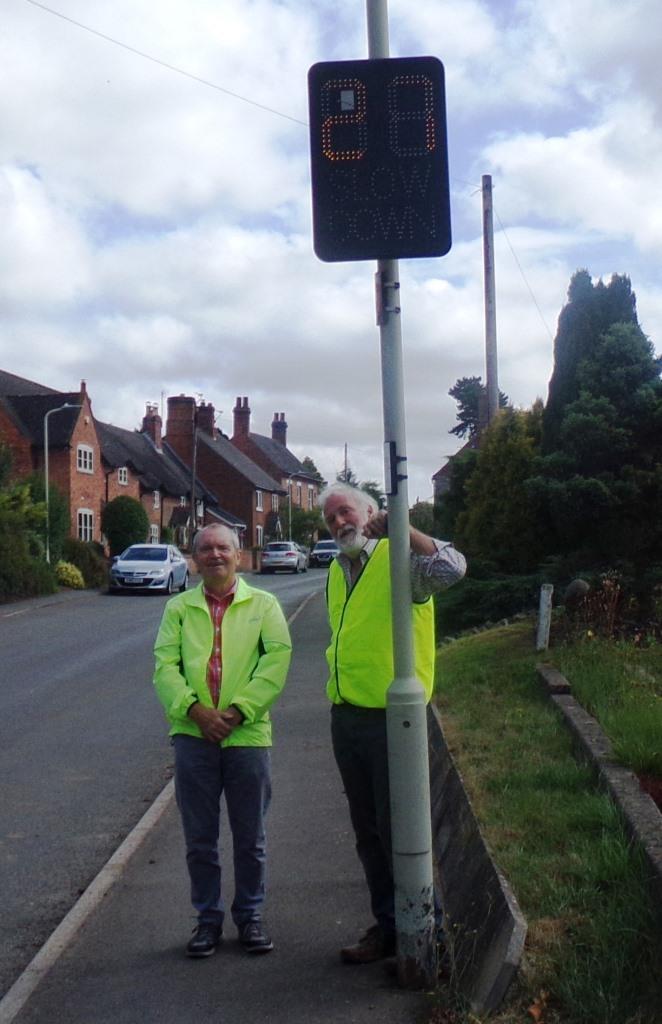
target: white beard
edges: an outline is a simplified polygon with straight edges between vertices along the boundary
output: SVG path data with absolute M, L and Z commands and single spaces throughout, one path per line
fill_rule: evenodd
M 336 541 L 342 553 L 351 557 L 357 554 L 365 546 L 366 540 L 359 527 L 350 531 L 346 531 L 342 537 L 337 537 Z

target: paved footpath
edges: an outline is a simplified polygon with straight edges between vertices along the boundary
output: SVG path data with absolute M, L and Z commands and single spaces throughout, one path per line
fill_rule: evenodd
M 338 948 L 355 940 L 370 922 L 367 896 L 353 842 L 346 804 L 330 749 L 328 704 L 324 695 L 325 666 L 322 652 L 328 634 L 322 596 L 317 594 L 291 623 L 295 652 L 288 685 L 274 713 L 273 798 L 268 824 L 269 856 L 269 892 L 265 918 L 277 948 L 263 957 L 249 957 L 239 946 L 228 914 L 225 941 L 214 956 L 201 960 L 189 959 L 182 953 L 194 924 L 188 893 L 182 837 L 176 808 L 171 804 L 114 884 L 12 1021 L 18 1024 L 208 1024 L 403 1024 L 427 1019 L 428 996 L 401 990 L 385 974 L 382 963 L 361 967 L 340 964 Z

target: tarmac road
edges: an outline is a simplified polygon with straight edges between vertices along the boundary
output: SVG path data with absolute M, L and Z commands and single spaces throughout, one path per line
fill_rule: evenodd
M 152 645 L 166 598 L 159 595 L 107 595 L 87 590 L 0 606 L 0 663 L 2 667 L 2 709 L 0 724 L 0 995 L 4 993 L 163 788 L 171 774 L 172 757 L 164 718 L 151 686 L 153 668 Z M 299 576 L 249 576 L 250 583 L 277 592 L 287 615 L 311 592 L 323 586 L 323 576 L 312 572 Z
M 311 598 L 291 625 L 296 652 L 287 687 L 274 713 L 274 796 L 269 819 L 269 892 L 266 918 L 277 948 L 269 956 L 251 957 L 242 952 L 229 924 L 224 943 L 215 956 L 197 962 L 182 954 L 193 925 L 178 814 L 171 803 L 115 883 L 17 1013 L 0 1015 L 0 1024 L 51 1024 L 176 1024 L 186 1021 L 243 1024 L 247 1019 L 260 1024 L 406 1024 L 424 1019 L 429 996 L 398 990 L 379 964 L 359 968 L 340 964 L 338 947 L 355 939 L 370 922 L 366 890 L 356 855 L 346 805 L 330 750 L 328 705 L 324 693 L 325 671 L 323 651 L 328 636 L 322 595 Z

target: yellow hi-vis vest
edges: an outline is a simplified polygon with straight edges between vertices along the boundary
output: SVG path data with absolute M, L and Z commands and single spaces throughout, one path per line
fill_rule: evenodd
M 391 594 L 388 549 L 388 540 L 382 540 L 377 545 L 349 594 L 342 567 L 335 561 L 331 563 L 327 584 L 327 604 L 332 637 L 326 653 L 330 673 L 326 694 L 333 703 L 347 703 L 364 707 L 381 708 L 386 707 L 386 693 L 394 678 L 392 641 Z M 415 673 L 425 689 L 426 700 L 430 699 L 433 686 L 435 654 L 434 611 L 432 597 L 423 603 L 412 605 L 414 639 Z

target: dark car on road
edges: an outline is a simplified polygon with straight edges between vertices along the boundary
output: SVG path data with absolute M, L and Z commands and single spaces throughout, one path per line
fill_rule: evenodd
M 184 591 L 188 585 L 189 573 L 186 559 L 176 546 L 167 544 L 136 544 L 129 547 L 113 560 L 109 575 L 109 591 L 113 593 L 132 590 L 136 591 L 145 590 L 172 593 L 176 590 Z
M 309 557 L 309 565 L 312 567 L 328 567 L 333 559 L 339 552 L 338 546 L 333 539 L 317 541 Z

